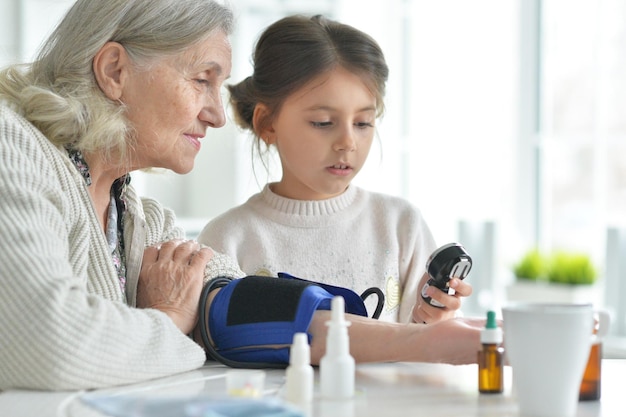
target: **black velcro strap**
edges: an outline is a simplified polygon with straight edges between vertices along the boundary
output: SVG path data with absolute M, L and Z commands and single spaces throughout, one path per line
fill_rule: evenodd
M 249 276 L 239 281 L 232 294 L 228 309 L 227 326 L 254 323 L 277 322 L 291 322 L 295 320 L 299 302 L 305 288 L 312 284 L 305 281 L 273 278 L 258 276 Z

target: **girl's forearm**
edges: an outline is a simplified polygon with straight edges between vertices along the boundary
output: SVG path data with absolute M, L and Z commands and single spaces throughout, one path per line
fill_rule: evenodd
M 476 363 L 476 353 L 480 346 L 480 320 L 459 318 L 447 320 L 428 325 L 422 324 L 403 324 L 383 322 L 363 317 L 351 315 L 346 315 L 346 319 L 350 321 L 352 325 L 348 328 L 350 339 L 350 350 L 357 363 L 370 362 L 390 362 L 399 361 L 422 362 L 439 362 L 455 364 Z M 312 364 L 318 364 L 325 351 L 327 327 L 325 323 L 330 317 L 330 311 L 317 311 L 309 328 L 312 337 L 311 348 Z

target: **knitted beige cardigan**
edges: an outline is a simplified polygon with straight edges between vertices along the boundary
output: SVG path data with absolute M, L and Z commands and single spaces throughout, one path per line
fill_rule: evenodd
M 132 187 L 128 187 L 124 234 L 127 265 L 127 294 L 122 293 L 106 240 L 95 215 L 84 180 L 70 161 L 65 151 L 54 146 L 31 124 L 9 108 L 0 105 L 0 389 L 19 388 L 54 390 L 97 388 L 140 381 L 194 369 L 205 363 L 205 353 L 198 345 L 180 331 L 164 313 L 156 310 L 135 308 L 137 283 L 143 252 L 146 246 L 183 235 L 182 229 L 176 228 L 174 214 L 151 199 L 139 199 Z M 242 276 L 240 269 L 228 257 L 216 256 L 207 268 L 207 276 Z

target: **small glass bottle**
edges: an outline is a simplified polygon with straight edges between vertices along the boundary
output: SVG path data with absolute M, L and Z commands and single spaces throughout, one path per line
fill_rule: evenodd
M 596 401 L 601 399 L 601 374 L 602 352 L 602 341 L 597 338 L 592 346 L 579 391 L 579 401 Z M 597 334 L 597 327 L 600 323 L 596 323 L 596 327 L 594 329 L 594 334 Z
M 484 393 L 502 393 L 504 384 L 503 379 L 504 351 L 501 346 L 502 340 L 502 331 L 497 325 L 494 311 L 488 311 L 486 326 L 481 332 L 481 340 L 482 348 L 478 353 L 478 376 L 479 392 Z

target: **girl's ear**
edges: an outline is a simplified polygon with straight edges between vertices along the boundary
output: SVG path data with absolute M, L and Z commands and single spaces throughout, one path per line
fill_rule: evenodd
M 100 88 L 107 97 L 112 100 L 119 100 L 122 95 L 127 70 L 130 63 L 129 58 L 123 46 L 116 42 L 107 42 L 95 55 L 92 66 L 95 78 Z
M 253 114 L 253 127 L 256 134 L 269 146 L 275 142 L 275 132 L 273 127 L 269 108 L 263 103 L 258 103 L 255 107 Z

